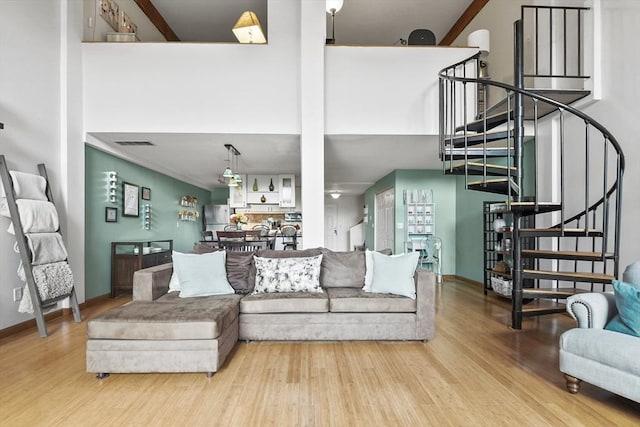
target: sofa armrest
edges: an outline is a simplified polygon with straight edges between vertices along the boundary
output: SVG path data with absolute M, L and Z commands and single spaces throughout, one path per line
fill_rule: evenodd
M 588 328 L 603 329 L 608 322 L 617 314 L 617 310 L 613 293 L 585 293 L 574 295 L 568 298 L 566 307 L 567 311 L 577 322 L 579 328 Z
M 139 270 L 134 273 L 133 280 L 133 300 L 152 301 L 167 293 L 169 288 L 169 284 L 173 270 L 173 263 L 167 263 Z
M 435 334 L 435 316 L 436 312 L 435 308 L 436 300 L 436 275 L 432 272 L 426 269 L 418 268 L 414 276 L 416 287 L 416 304 L 417 326 L 417 339 L 422 340 L 429 340 L 433 338 Z

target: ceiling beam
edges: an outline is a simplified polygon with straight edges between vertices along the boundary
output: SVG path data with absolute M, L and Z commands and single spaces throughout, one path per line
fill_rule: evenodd
M 473 2 L 471 3 L 445 36 L 439 43 L 440 46 L 448 46 L 452 44 L 455 39 L 459 36 L 466 27 L 488 2 L 490 0 L 473 0 Z
M 159 30 L 161 34 L 165 37 L 166 41 L 180 41 L 179 37 L 175 33 L 160 13 L 152 3 L 151 0 L 134 0 L 135 2 L 145 14 L 149 19 L 154 26 Z

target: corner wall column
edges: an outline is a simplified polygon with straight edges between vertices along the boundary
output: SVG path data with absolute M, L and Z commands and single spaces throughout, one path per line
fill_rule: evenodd
M 303 244 L 305 248 L 324 246 L 324 121 L 325 69 L 324 58 L 326 22 L 324 0 L 309 0 L 300 3 L 300 79 L 301 179 L 301 198 L 303 210 Z

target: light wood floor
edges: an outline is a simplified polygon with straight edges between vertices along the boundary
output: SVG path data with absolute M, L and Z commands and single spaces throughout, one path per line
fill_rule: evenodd
M 449 281 L 442 286 L 438 299 L 437 336 L 428 343 L 400 342 L 348 342 L 292 343 L 268 342 L 239 343 L 222 370 L 209 380 L 204 374 L 114 374 L 101 382 L 85 371 L 86 319 L 124 301 L 119 300 L 85 310 L 82 324 L 74 324 L 69 316 L 50 323 L 50 337 L 41 340 L 34 329 L 0 340 L 0 426 L 100 426 L 104 425 L 231 426 L 552 426 L 585 426 L 640 425 L 640 405 L 584 383 L 580 395 L 571 395 L 565 391 L 563 378 L 558 369 L 557 341 L 560 334 L 573 326 L 573 321 L 563 314 L 525 320 L 523 331 L 509 330 L 510 316 L 507 304 L 493 296 L 484 297 L 480 288 L 466 283 Z

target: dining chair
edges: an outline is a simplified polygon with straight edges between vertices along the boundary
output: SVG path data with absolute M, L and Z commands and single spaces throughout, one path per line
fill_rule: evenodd
M 280 228 L 280 232 L 282 236 L 283 244 L 283 249 L 285 250 L 290 249 L 297 250 L 297 230 L 294 226 L 290 225 L 285 225 Z
M 224 226 L 224 231 L 237 231 L 237 227 L 238 228 L 236 224 L 229 224 Z

